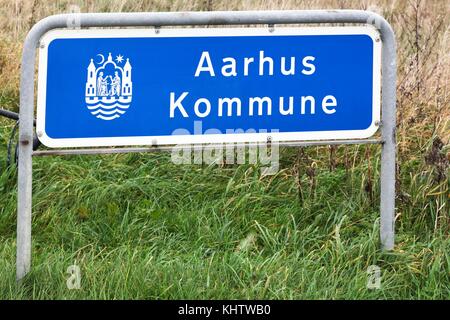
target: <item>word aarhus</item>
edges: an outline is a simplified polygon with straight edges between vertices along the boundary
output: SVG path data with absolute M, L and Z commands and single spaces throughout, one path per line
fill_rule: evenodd
M 320 100 L 320 104 L 316 109 L 316 98 L 313 96 L 302 96 L 295 98 L 292 96 L 275 99 L 268 97 L 249 97 L 244 105 L 243 100 L 238 97 L 227 97 L 219 98 L 215 101 L 214 107 L 215 111 L 212 111 L 213 105 L 209 99 L 203 98 L 196 99 L 194 103 L 188 105 L 185 101 L 190 92 L 184 92 L 178 96 L 174 92 L 170 92 L 170 109 L 169 107 L 170 118 L 174 118 L 180 114 L 186 118 L 190 116 L 189 114 L 193 112 L 197 117 L 202 118 L 207 117 L 212 112 L 216 113 L 218 117 L 226 116 L 230 117 L 235 116 L 241 116 L 244 112 L 249 116 L 259 116 L 272 115 L 273 112 L 279 112 L 280 115 L 287 116 L 297 114 L 303 115 L 308 114 L 314 115 L 317 112 L 322 112 L 327 115 L 335 114 L 338 105 L 336 97 L 332 95 L 327 95 Z
M 245 76 L 249 76 L 253 64 L 255 65 L 258 71 L 257 76 L 263 76 L 265 75 L 274 76 L 274 67 L 277 62 L 272 57 L 266 56 L 264 51 L 260 50 L 259 53 L 259 57 L 245 57 L 242 62 L 242 74 Z M 280 62 L 280 73 L 285 76 L 295 75 L 297 71 L 304 75 L 311 75 L 315 73 L 316 68 L 314 64 L 315 56 L 305 56 L 301 61 L 301 70 L 296 70 L 296 57 L 291 57 L 288 59 L 285 57 L 281 57 Z M 204 73 L 212 77 L 216 77 L 216 69 L 213 64 L 212 60 L 208 51 L 203 51 L 195 72 L 195 77 L 199 77 L 203 73 Z M 226 57 L 222 59 L 223 64 L 221 68 L 221 75 L 225 77 L 234 77 L 238 76 L 238 69 L 240 68 L 236 59 L 232 57 Z

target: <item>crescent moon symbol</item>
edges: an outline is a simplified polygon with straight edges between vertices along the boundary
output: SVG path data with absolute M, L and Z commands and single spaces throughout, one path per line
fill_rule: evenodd
M 102 64 L 105 60 L 104 56 L 102 54 L 98 54 L 96 55 L 101 57 L 101 61 L 96 64 Z

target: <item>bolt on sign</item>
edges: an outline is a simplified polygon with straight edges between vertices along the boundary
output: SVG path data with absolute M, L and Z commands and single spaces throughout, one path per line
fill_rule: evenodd
M 37 134 L 42 143 L 50 147 L 106 146 L 225 142 L 253 142 L 278 141 L 366 138 L 377 132 L 380 116 L 381 44 L 378 31 L 371 25 L 346 27 L 256 28 L 161 29 L 158 33 L 148 29 L 132 30 L 53 30 L 42 36 L 39 63 L 39 87 L 37 117 Z M 204 132 L 194 134 L 194 121 L 202 121 Z

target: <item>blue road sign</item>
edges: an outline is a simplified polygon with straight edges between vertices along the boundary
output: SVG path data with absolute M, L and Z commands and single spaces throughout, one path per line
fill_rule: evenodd
M 152 29 L 53 30 L 42 37 L 39 55 L 37 133 L 41 142 L 50 147 L 182 144 L 186 143 L 284 141 L 367 138 L 376 132 L 380 118 L 380 85 L 381 43 L 378 32 L 371 26 L 349 27 L 279 28 L 271 30 L 262 28 L 207 28 L 161 29 L 156 32 Z

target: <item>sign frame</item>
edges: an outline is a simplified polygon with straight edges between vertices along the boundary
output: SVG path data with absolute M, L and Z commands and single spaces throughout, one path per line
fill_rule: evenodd
M 394 246 L 395 184 L 396 158 L 396 44 L 394 32 L 388 22 L 378 14 L 368 11 L 354 10 L 278 10 L 274 11 L 159 12 L 127 13 L 78 13 L 54 15 L 43 19 L 34 25 L 27 35 L 23 46 L 21 70 L 20 91 L 18 168 L 17 233 L 16 278 L 20 282 L 30 270 L 32 246 L 31 240 L 32 194 L 32 157 L 47 155 L 114 153 L 139 152 L 151 152 L 171 149 L 157 146 L 145 148 L 122 148 L 54 150 L 33 151 L 35 96 L 35 71 L 36 49 L 46 44 L 40 42 L 41 37 L 50 30 L 62 28 L 117 27 L 155 27 L 155 33 L 161 32 L 161 26 L 234 25 L 267 25 L 273 31 L 274 25 L 285 24 L 366 24 L 373 25 L 379 30 L 382 44 L 381 139 L 303 141 L 283 142 L 279 144 L 300 147 L 314 145 L 359 144 L 378 143 L 382 146 L 381 156 L 380 193 L 380 241 L 383 250 L 392 250 Z
M 336 140 L 369 138 L 375 134 L 379 127 L 381 107 L 381 46 L 380 35 L 377 29 L 371 25 L 363 26 L 319 27 L 283 27 L 271 29 L 259 27 L 255 28 L 206 28 L 160 29 L 158 34 L 148 29 L 54 29 L 44 34 L 40 41 L 41 45 L 39 51 L 37 115 L 36 129 L 39 139 L 45 145 L 52 148 L 62 147 L 67 148 L 80 147 L 151 145 L 167 145 L 217 143 L 252 143 L 272 141 L 272 142 L 289 141 L 311 141 L 332 139 Z M 170 38 L 239 36 L 237 37 L 254 36 L 275 37 L 276 36 L 297 36 L 368 35 L 372 40 L 373 45 L 372 88 L 372 122 L 368 128 L 360 130 L 308 131 L 231 134 L 185 135 L 150 136 L 77 138 L 62 138 L 54 139 L 48 136 L 45 129 L 48 48 L 53 40 L 60 39 L 125 38 Z

